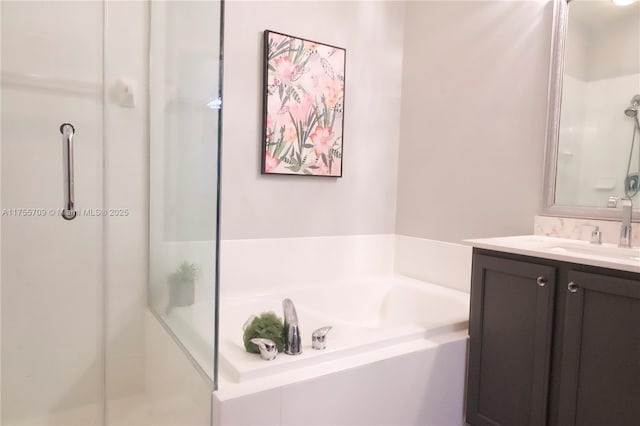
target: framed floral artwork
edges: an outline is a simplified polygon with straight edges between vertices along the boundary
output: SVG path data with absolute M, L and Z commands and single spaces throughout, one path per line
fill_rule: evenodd
M 346 53 L 345 49 L 267 30 L 264 34 L 264 83 L 262 149 L 262 174 L 301 175 L 335 177 L 342 177 L 344 107 Z

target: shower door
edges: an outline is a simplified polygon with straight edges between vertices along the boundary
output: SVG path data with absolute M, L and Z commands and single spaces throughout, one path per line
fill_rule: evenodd
M 215 380 L 215 330 L 218 228 L 218 165 L 220 103 L 219 78 L 222 6 L 219 0 L 188 2 L 113 1 L 0 1 L 1 135 L 0 299 L 1 357 L 1 425 L 209 425 L 211 412 L 210 402 Z M 185 261 L 197 266 L 198 276 L 189 306 L 172 302 L 168 279 Z
M 83 425 L 102 424 L 104 376 L 103 219 L 100 215 L 103 201 L 103 4 L 99 2 L 37 2 L 1 1 L 1 168 L 1 216 L 2 354 L 2 425 L 27 424 L 33 425 L 52 424 Z M 75 130 L 72 140 L 73 176 L 67 176 L 60 127 L 69 122 Z M 65 202 L 73 194 L 78 212 L 74 220 L 65 220 L 61 215 Z M 70 178 L 73 182 L 71 194 L 64 188 Z

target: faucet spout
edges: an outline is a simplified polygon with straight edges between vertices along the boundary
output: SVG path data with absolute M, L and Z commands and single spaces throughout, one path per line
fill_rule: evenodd
M 302 353 L 301 343 L 301 339 L 296 310 L 292 300 L 287 298 L 283 300 L 284 326 L 285 353 L 291 355 L 297 355 Z
M 622 198 L 622 218 L 620 234 L 620 240 L 619 245 L 620 247 L 629 248 L 631 247 L 632 235 L 632 218 L 633 206 L 631 198 Z

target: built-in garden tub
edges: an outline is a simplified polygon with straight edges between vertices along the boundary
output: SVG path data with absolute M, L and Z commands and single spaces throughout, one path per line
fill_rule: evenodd
M 218 390 L 214 394 L 214 424 L 291 425 L 314 424 L 379 424 L 462 425 L 462 420 L 469 306 L 469 294 L 399 275 L 388 275 L 317 283 L 241 292 L 226 291 L 220 299 L 219 362 Z M 303 347 L 300 355 L 279 354 L 275 360 L 265 361 L 258 355 L 245 352 L 242 338 L 243 326 L 250 316 L 272 311 L 282 318 L 282 301 L 285 297 L 291 299 L 296 307 Z M 199 316 L 206 320 L 210 315 L 199 313 L 197 306 L 175 309 L 171 314 L 173 322 L 192 321 Z M 324 351 L 311 349 L 311 333 L 322 326 L 332 326 Z M 202 320 L 199 332 L 203 338 L 213 333 L 212 322 Z M 228 290 L 233 283 L 225 283 Z
M 385 277 L 374 277 L 285 288 L 259 295 L 235 295 L 221 300 L 219 354 L 220 372 L 233 381 L 241 382 L 321 362 L 328 362 L 337 358 L 415 339 L 425 339 L 429 336 L 467 329 L 469 309 L 469 294 L 397 275 Z M 282 302 L 283 298 L 289 298 L 295 303 L 304 351 L 299 355 L 278 354 L 277 359 L 268 362 L 261 360 L 258 355 L 245 352 L 242 337 L 243 325 L 251 315 L 272 311 L 282 318 Z M 327 348 L 323 350 L 311 349 L 311 333 L 322 326 L 333 326 L 327 337 Z

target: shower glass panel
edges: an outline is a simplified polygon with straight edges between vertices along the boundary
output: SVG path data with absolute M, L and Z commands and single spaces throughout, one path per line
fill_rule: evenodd
M 217 1 L 205 2 L 151 2 L 150 75 L 150 160 L 149 295 L 151 307 L 156 315 L 171 331 L 206 374 L 215 382 L 215 329 L 217 281 L 218 173 L 219 126 L 221 102 L 219 81 L 221 29 L 221 3 Z
M 92 214 L 103 206 L 103 4 L 99 2 L 1 1 L 1 158 L 2 304 L 1 308 L 2 342 L 1 376 L 3 425 L 102 425 L 104 375 L 103 218 Z M 63 145 L 60 125 L 71 122 L 75 129 L 73 141 L 76 219 L 64 220 L 61 216 L 64 200 Z

